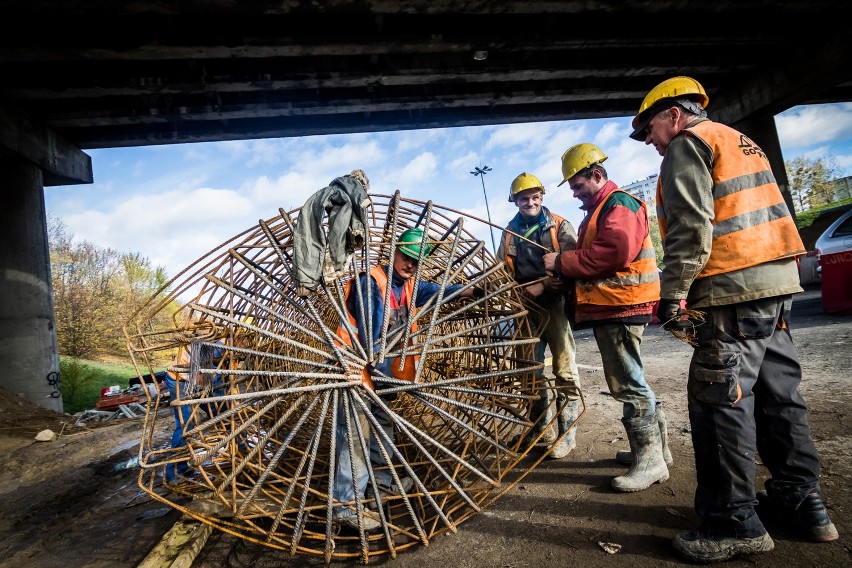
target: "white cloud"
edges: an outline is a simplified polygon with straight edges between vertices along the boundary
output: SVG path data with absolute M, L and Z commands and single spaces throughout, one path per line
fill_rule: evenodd
M 282 151 L 281 144 L 273 140 L 254 140 L 244 144 L 230 146 L 229 149 L 242 155 L 247 154 L 249 158 L 247 162 L 247 166 L 257 166 L 267 164 L 273 165 L 282 162 Z
M 110 211 L 102 212 L 90 210 L 61 217 L 77 240 L 88 240 L 100 246 L 112 248 L 120 252 L 138 251 L 156 266 L 166 266 L 170 274 L 174 274 L 182 267 L 255 222 L 246 224 L 245 218 L 251 209 L 250 201 L 235 191 L 206 188 L 201 188 L 191 191 L 170 191 L 157 194 L 132 196 Z
M 442 129 L 421 129 L 423 130 L 402 131 L 397 136 L 397 149 L 402 152 L 416 151 L 440 140 L 444 135 Z
M 511 148 L 518 146 L 527 146 L 536 143 L 540 140 L 548 138 L 550 127 L 548 123 L 523 123 L 504 126 L 496 127 L 489 137 L 485 145 L 485 150 L 497 150 Z
M 622 122 L 611 121 L 603 124 L 594 137 L 593 142 L 600 147 L 609 147 L 613 145 L 623 144 L 627 141 L 637 143 L 626 136 L 626 131 Z
M 852 154 L 842 154 L 838 155 L 835 155 L 836 162 L 841 170 L 841 176 L 847 176 L 852 175 Z
M 474 167 L 479 165 L 478 161 L 479 157 L 474 151 L 469 151 L 464 154 L 448 161 L 449 171 L 452 172 L 455 179 L 465 179 L 472 174 L 468 173 L 473 170 Z
M 405 187 L 416 187 L 418 183 L 430 180 L 436 176 L 437 160 L 435 155 L 431 152 L 424 152 L 416 157 L 411 161 L 401 170 L 398 184 L 400 188 Z
M 793 152 L 798 150 L 829 142 L 852 140 L 852 103 L 817 105 L 795 107 L 775 117 L 776 126 L 781 146 Z M 797 156 L 785 156 L 786 160 Z

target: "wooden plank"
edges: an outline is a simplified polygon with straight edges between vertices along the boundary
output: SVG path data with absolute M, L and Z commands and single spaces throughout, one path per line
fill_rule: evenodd
M 198 554 L 203 548 L 212 531 L 212 526 L 187 516 L 183 516 L 163 537 L 162 539 L 137 567 L 140 568 L 190 568 Z

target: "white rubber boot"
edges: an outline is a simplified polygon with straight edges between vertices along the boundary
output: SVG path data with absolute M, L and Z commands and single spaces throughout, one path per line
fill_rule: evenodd
M 533 403 L 530 410 L 530 421 L 535 424 L 526 435 L 520 447 L 524 448 L 529 445 L 541 435 L 536 444 L 552 444 L 557 438 L 555 430 L 552 426 L 548 426 L 552 416 L 551 405 L 547 390 L 542 390 L 540 399 Z M 513 446 L 518 443 L 521 435 L 516 435 L 510 440 L 509 445 Z
M 548 459 L 560 459 L 566 457 L 576 446 L 576 428 L 575 423 L 579 415 L 581 400 L 573 400 L 568 402 L 557 419 L 558 427 L 558 436 L 562 436 L 564 432 L 569 432 L 562 439 L 551 447 L 547 456 Z
M 612 488 L 620 492 L 635 492 L 643 490 L 655 483 L 666 481 L 669 476 L 668 469 L 663 458 L 661 438 L 656 415 L 637 417 L 629 419 L 622 419 L 634 458 L 634 462 L 626 474 L 615 478 L 611 482 Z
M 656 414 L 659 426 L 664 460 L 667 466 L 673 465 L 673 458 L 668 445 L 667 426 L 667 419 L 662 407 L 662 403 L 656 403 Z M 632 464 L 633 460 L 633 456 L 631 450 L 619 450 L 615 457 L 616 461 L 623 464 L 628 465 Z

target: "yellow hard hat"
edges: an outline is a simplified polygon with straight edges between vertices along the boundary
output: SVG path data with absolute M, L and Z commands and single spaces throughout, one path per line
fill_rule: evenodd
M 516 194 L 531 189 L 539 189 L 543 195 L 545 190 L 543 185 L 535 175 L 523 172 L 514 179 L 511 184 L 510 189 L 509 201 L 514 202 Z
M 562 166 L 563 180 L 558 186 L 562 185 L 572 177 L 584 169 L 596 163 L 600 164 L 606 160 L 607 156 L 596 145 L 589 143 L 580 143 L 569 148 L 562 156 Z
M 695 79 L 685 76 L 676 76 L 662 82 L 649 91 L 643 100 L 636 116 L 632 122 L 633 131 L 629 137 L 639 141 L 645 141 L 645 128 L 656 113 L 663 110 L 666 105 L 674 103 L 676 99 L 688 100 L 698 104 L 703 110 L 707 106 L 709 99 L 702 85 Z
M 230 335 L 246 334 L 253 333 L 253 331 L 244 326 L 247 325 L 254 325 L 254 318 L 249 315 L 244 315 L 238 319 L 238 323 L 227 325 L 223 330 L 222 338 L 228 337 Z

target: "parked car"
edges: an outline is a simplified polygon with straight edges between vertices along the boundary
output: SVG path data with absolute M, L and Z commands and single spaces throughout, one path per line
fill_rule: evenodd
M 852 207 L 839 217 L 819 236 L 815 243 L 815 250 L 818 257 L 824 255 L 852 250 Z M 821 273 L 821 265 L 817 270 Z

